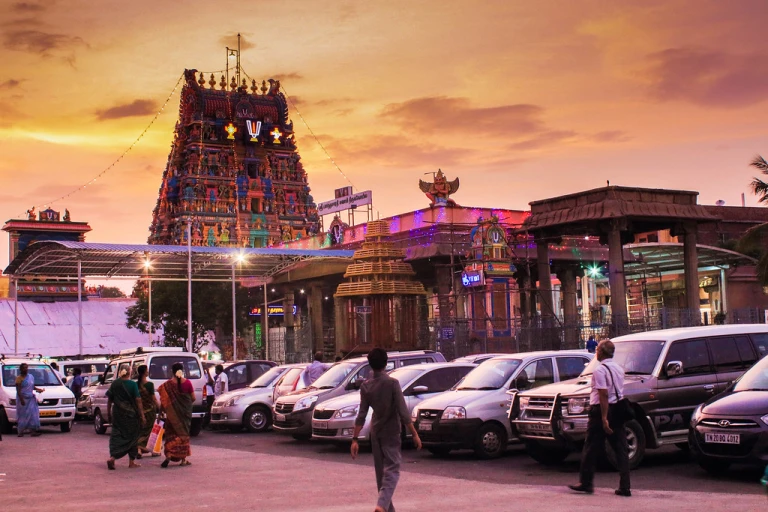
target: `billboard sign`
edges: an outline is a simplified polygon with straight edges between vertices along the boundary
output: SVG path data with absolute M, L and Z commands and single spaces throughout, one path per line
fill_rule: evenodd
M 284 316 L 284 309 L 282 305 L 276 305 L 274 306 L 268 306 L 267 311 L 268 316 Z M 253 307 L 249 313 L 249 316 L 261 316 L 262 307 Z M 293 308 L 293 315 L 296 315 L 297 311 L 297 307 L 294 303 Z
M 355 208 L 360 206 L 372 204 L 372 191 L 366 191 L 346 196 L 339 197 L 335 199 L 318 204 L 317 209 L 319 215 L 326 215 L 349 209 Z

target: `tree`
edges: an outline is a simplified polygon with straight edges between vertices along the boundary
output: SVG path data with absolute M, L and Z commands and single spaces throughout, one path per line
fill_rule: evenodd
M 126 294 L 123 291 L 116 287 L 103 287 L 100 291 L 100 298 L 126 298 Z
M 193 351 L 198 351 L 212 340 L 211 332 L 222 332 L 230 334 L 232 327 L 231 284 L 223 282 L 192 282 Z M 152 324 L 153 332 L 162 329 L 164 336 L 164 346 L 187 347 L 187 283 L 176 281 L 159 281 L 152 284 Z M 133 289 L 138 302 L 127 310 L 127 327 L 138 329 L 142 332 L 148 332 L 148 288 L 145 282 L 138 282 Z M 236 310 L 238 334 L 242 335 L 252 323 L 248 314 L 252 307 L 260 304 L 257 292 L 252 295 L 249 288 L 236 286 Z M 215 342 L 223 352 L 231 351 L 231 336 L 220 336 Z
M 748 229 L 738 242 L 737 249 L 741 252 L 747 254 L 754 253 L 758 254 L 758 261 L 756 269 L 757 275 L 762 286 L 768 286 L 768 251 L 766 251 L 765 240 L 768 239 L 768 223 L 764 223 Z M 768 183 L 757 177 L 753 177 L 750 187 L 760 203 L 768 203 Z M 762 174 L 768 175 L 768 161 L 758 154 L 749 165 L 761 171 Z

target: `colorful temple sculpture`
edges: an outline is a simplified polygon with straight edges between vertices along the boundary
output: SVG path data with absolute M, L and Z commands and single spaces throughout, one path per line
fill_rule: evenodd
M 228 84 L 223 76 L 218 84 L 213 74 L 208 81 L 195 70 L 186 70 L 174 139 L 162 180 L 150 230 L 149 244 L 187 244 L 187 232 L 191 233 L 191 245 L 229 247 L 268 247 L 318 233 L 319 218 L 294 139 L 293 126 L 288 117 L 287 101 L 277 80 L 262 81 L 260 88 L 254 79 L 249 88 L 244 79 L 239 85 L 235 78 Z
M 459 190 L 459 177 L 449 183 L 440 168 L 434 176 L 434 183 L 426 182 L 422 180 L 419 181 L 419 186 L 422 192 L 430 199 L 432 207 L 436 206 L 456 206 L 456 202 L 449 197 Z
M 9 261 L 13 261 L 15 257 L 29 245 L 38 241 L 65 241 L 84 242 L 86 233 L 92 230 L 87 222 L 72 222 L 69 210 L 65 209 L 64 214 L 50 208 L 37 212 L 34 207 L 26 212 L 26 219 L 12 219 L 7 221 L 2 229 L 9 234 Z M 46 279 L 29 276 L 18 282 L 18 299 L 40 301 L 77 300 L 78 288 L 76 281 L 46 278 Z M 9 287 L 9 295 L 14 292 Z
M 334 296 L 337 310 L 337 330 L 346 331 L 345 345 L 336 348 L 343 353 L 366 352 L 372 347 L 379 347 L 391 350 L 422 347 L 427 349 L 422 329 L 427 330 L 427 312 L 425 306 L 425 289 L 423 284 L 415 279 L 415 272 L 409 263 L 404 262 L 405 251 L 397 248 L 388 240 L 390 233 L 388 221 L 373 221 L 368 224 L 362 248 L 355 251 L 354 262 L 348 266 L 344 277 L 348 280 L 339 285 Z

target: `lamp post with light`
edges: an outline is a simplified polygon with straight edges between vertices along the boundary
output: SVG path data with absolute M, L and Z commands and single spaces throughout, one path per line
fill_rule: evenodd
M 149 271 L 151 267 L 151 263 L 148 257 L 144 262 L 144 267 L 146 272 L 148 287 L 148 328 L 149 346 L 152 347 L 152 283 L 151 279 L 149 275 Z
M 236 282 L 235 265 L 244 263 L 246 259 L 244 254 L 238 253 L 233 256 L 231 279 L 232 279 L 232 323 L 233 361 L 237 361 L 237 330 L 236 307 Z
M 229 84 L 229 78 L 230 60 L 235 60 L 235 76 L 238 87 L 240 84 L 240 54 L 241 40 L 241 36 L 238 32 L 237 37 L 237 49 L 226 47 L 227 58 L 226 67 L 226 79 Z

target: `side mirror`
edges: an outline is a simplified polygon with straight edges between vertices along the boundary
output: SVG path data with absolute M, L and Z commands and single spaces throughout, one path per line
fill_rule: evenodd
M 352 381 L 346 386 L 346 390 L 360 390 L 361 385 L 361 381 Z
M 678 376 L 683 374 L 683 363 L 680 361 L 669 361 L 666 366 L 666 373 L 668 377 L 673 377 Z
M 417 386 L 411 389 L 413 395 L 418 395 L 426 393 L 429 391 L 429 387 L 421 385 L 423 386 Z

